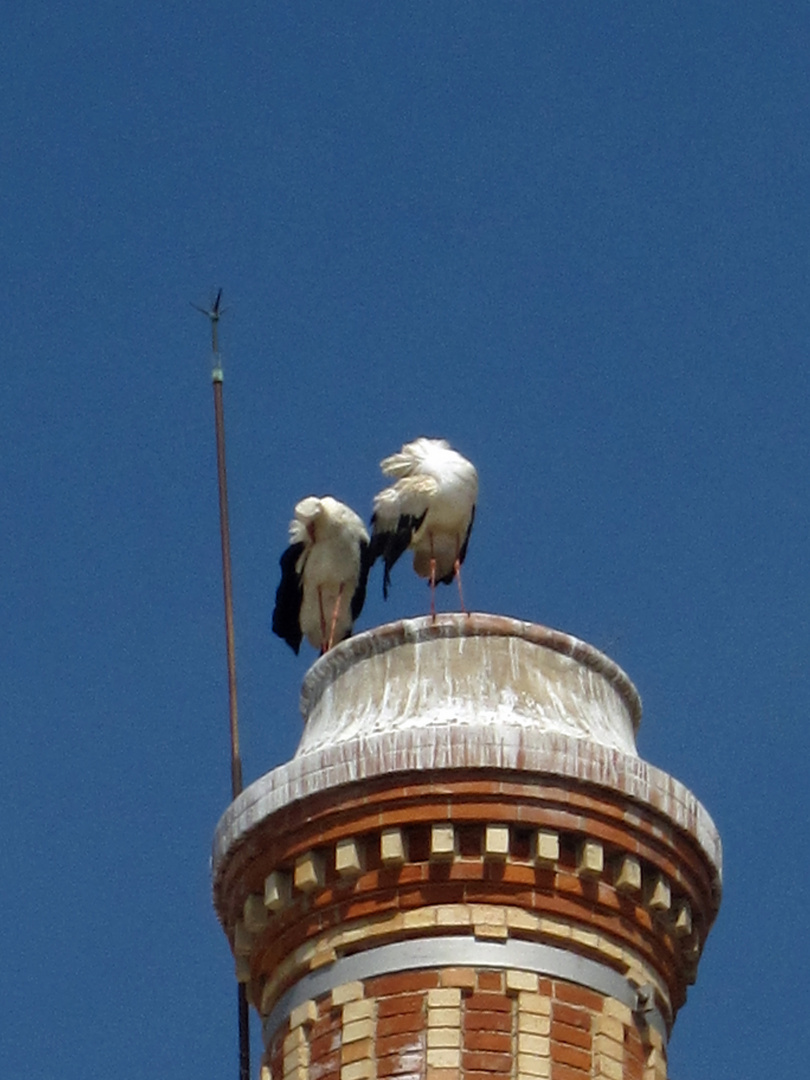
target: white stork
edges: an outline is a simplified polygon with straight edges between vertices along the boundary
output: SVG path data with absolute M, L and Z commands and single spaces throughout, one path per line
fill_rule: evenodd
M 460 568 L 465 558 L 474 519 L 478 488 L 477 470 L 470 462 L 441 439 L 418 438 L 381 462 L 381 469 L 385 475 L 397 478 L 395 483 L 378 494 L 373 503 L 371 554 L 373 562 L 382 555 L 385 567 L 383 583 L 384 598 L 388 596 L 391 568 L 409 547 L 414 553 L 413 566 L 418 575 L 429 580 L 431 587 L 431 614 L 435 617 L 435 587 L 437 582 L 448 584 L 457 579 L 462 612 L 465 611 L 461 583 Z
M 289 529 L 290 545 L 280 559 L 281 573 L 271 627 L 298 654 L 302 636 L 323 653 L 348 636 L 363 607 L 370 564 L 368 532 L 361 518 L 346 505 L 330 496 L 310 496 L 297 503 Z

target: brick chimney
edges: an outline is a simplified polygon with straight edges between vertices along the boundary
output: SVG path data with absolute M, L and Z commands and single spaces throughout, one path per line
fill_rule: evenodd
M 295 758 L 258 779 L 229 807 L 217 828 L 214 845 L 214 902 L 250 1000 L 261 1017 L 265 1047 L 261 1080 L 497 1080 L 665 1080 L 667 1040 L 720 904 L 721 848 L 716 828 L 701 804 L 677 780 L 639 759 L 634 743 L 642 706 L 632 682 L 607 656 L 567 634 L 504 617 L 475 614 L 400 621 L 353 637 L 317 661 L 306 676 L 302 691 L 303 733 Z

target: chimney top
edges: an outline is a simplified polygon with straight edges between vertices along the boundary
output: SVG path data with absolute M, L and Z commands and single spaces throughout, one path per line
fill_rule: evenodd
M 358 738 L 425 728 L 489 727 L 502 733 L 513 731 L 530 744 L 554 734 L 580 739 L 635 756 L 635 735 L 641 719 L 641 700 L 631 681 L 612 660 L 585 642 L 556 630 L 503 616 L 475 613 L 401 620 L 352 637 L 317 661 L 305 678 L 300 701 L 305 726 L 296 757 Z

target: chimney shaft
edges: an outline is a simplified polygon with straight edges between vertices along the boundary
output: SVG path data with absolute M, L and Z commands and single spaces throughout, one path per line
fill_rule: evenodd
M 386 1076 L 427 1080 L 578 1079 L 664 1080 L 667 1039 L 720 903 L 721 850 L 717 831 L 705 810 L 676 779 L 638 759 L 634 739 L 641 713 L 639 697 L 624 673 L 603 654 L 569 635 L 496 615 L 444 616 L 393 623 L 348 640 L 317 661 L 305 679 L 302 695 L 305 729 L 295 758 L 252 783 L 230 807 L 217 828 L 214 849 L 214 903 L 236 957 L 237 974 L 262 1019 L 265 1047 L 263 1080 L 356 1080 Z

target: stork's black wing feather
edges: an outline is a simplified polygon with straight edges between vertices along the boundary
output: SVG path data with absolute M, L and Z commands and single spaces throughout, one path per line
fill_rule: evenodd
M 272 631 L 280 637 L 298 654 L 302 638 L 300 623 L 300 613 L 303 594 L 301 579 L 296 570 L 296 564 L 306 545 L 302 542 L 289 546 L 280 558 L 281 578 L 276 594 L 276 600 L 272 620 Z
M 383 595 L 387 599 L 390 586 L 390 571 L 401 556 L 408 548 L 414 535 L 424 522 L 427 512 L 427 508 L 420 516 L 408 515 L 401 515 L 397 523 L 396 529 L 388 532 L 373 532 L 371 544 L 371 564 L 382 556 L 384 560 Z M 371 523 L 374 528 L 376 521 L 376 515 L 373 515 Z
M 352 622 L 356 621 L 361 613 L 365 602 L 368 576 L 372 563 L 370 543 L 360 540 L 360 570 L 357 587 L 351 600 L 351 610 Z
M 459 551 L 459 565 L 463 564 L 466 557 L 467 550 L 472 529 L 475 517 L 475 505 L 472 508 L 470 519 L 464 540 Z M 455 566 L 448 574 L 438 580 L 438 583 L 451 584 L 455 576 Z

